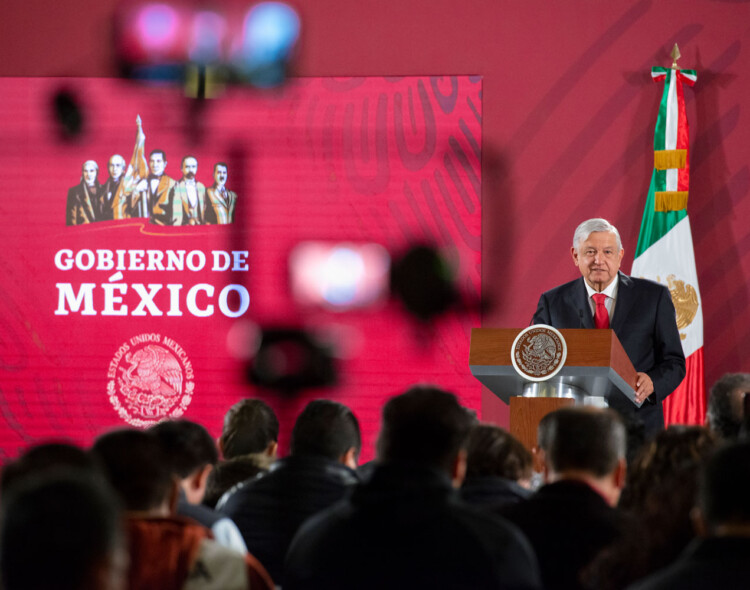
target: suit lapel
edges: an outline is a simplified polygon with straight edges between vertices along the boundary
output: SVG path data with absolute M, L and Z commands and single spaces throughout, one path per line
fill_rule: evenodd
M 574 288 L 568 293 L 567 302 L 569 308 L 574 310 L 580 316 L 576 322 L 576 328 L 594 329 L 594 325 L 583 277 L 574 283 Z
M 583 281 L 583 276 L 576 286 L 576 309 L 580 309 L 584 312 L 581 315 L 583 322 L 581 327 L 590 330 L 594 330 L 594 316 L 591 315 L 591 307 L 589 304 L 589 295 L 587 290 L 586 292 L 586 285 Z
M 618 271 L 619 282 L 617 292 L 617 296 L 614 315 L 610 321 L 610 327 L 618 333 L 623 328 L 625 321 L 629 314 L 634 302 L 633 283 L 632 278 Z

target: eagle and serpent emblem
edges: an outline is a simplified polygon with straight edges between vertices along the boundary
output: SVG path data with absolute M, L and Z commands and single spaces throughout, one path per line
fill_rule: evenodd
M 545 379 L 556 373 L 561 367 L 564 362 L 565 350 L 565 345 L 561 334 L 551 327 L 538 325 L 528 328 L 519 334 L 513 346 L 513 359 L 516 370 L 522 372 L 524 376 L 533 380 Z
M 194 388 L 192 369 L 188 369 L 187 379 L 185 369 L 176 352 L 161 343 L 151 342 L 128 352 L 123 356 L 117 367 L 118 377 L 108 382 L 108 393 L 110 400 L 118 414 L 128 423 L 135 426 L 148 426 L 166 418 L 175 418 L 181 416 L 192 399 Z M 170 339 L 164 339 L 165 344 L 171 343 L 184 357 L 184 351 Z M 184 360 L 190 365 L 185 356 Z
M 182 393 L 183 377 L 182 367 L 174 355 L 165 348 L 150 343 L 143 348 L 125 356 L 125 360 L 130 366 L 120 368 L 122 375 L 118 380 L 120 390 L 132 412 L 148 419 L 157 419 L 165 415 L 175 405 Z

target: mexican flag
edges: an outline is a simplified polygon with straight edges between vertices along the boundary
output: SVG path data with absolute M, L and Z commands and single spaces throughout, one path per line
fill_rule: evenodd
M 683 90 L 683 84 L 694 85 L 696 78 L 696 71 L 673 68 L 652 68 L 652 76 L 655 81 L 665 81 L 656 127 L 654 145 L 654 166 L 631 274 L 660 282 L 669 288 L 676 311 L 677 323 L 687 363 L 687 372 L 682 384 L 664 401 L 665 424 L 703 424 L 705 419 L 706 401 L 704 376 L 702 308 L 687 206 L 689 187 L 688 131 Z
M 145 135 L 142 129 L 142 121 L 138 114 L 136 120 L 137 128 L 135 146 L 131 160 L 125 171 L 124 176 L 117 190 L 114 200 L 113 210 L 115 219 L 126 219 L 129 215 L 125 210 L 129 205 L 130 196 L 136 189 L 136 185 L 142 180 L 148 178 L 148 167 L 145 155 Z M 148 212 L 145 208 L 141 213 L 141 216 L 148 217 Z M 143 201 L 141 205 L 146 205 Z

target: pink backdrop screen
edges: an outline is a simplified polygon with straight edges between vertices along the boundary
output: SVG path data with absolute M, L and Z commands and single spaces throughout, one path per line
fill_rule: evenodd
M 442 248 L 464 296 L 476 300 L 480 291 L 481 79 L 469 77 L 403 77 L 399 78 L 302 78 L 269 95 L 233 89 L 219 100 L 196 104 L 172 89 L 143 87 L 108 79 L 9 78 L 0 80 L 2 127 L 0 137 L 3 231 L 0 236 L 3 264 L 0 309 L 0 461 L 35 442 L 53 438 L 87 444 L 104 430 L 129 424 L 143 426 L 162 416 L 181 416 L 202 423 L 217 436 L 225 409 L 244 396 L 259 396 L 272 404 L 282 422 L 281 443 L 285 448 L 294 418 L 309 399 L 327 397 L 349 404 L 361 422 L 364 439 L 362 460 L 371 459 L 383 401 L 415 382 L 435 382 L 457 393 L 466 405 L 479 407 L 480 387 L 468 371 L 469 331 L 480 323 L 477 311 L 450 312 L 424 331 L 392 301 L 342 313 L 295 303 L 290 288 L 288 257 L 299 242 L 377 244 L 396 257 L 411 244 L 426 242 Z M 67 190 L 80 182 L 82 164 L 89 159 L 99 163 L 98 181 L 106 182 L 108 158 L 119 153 L 129 162 L 134 148 L 136 114 L 142 118 L 146 155 L 155 148 L 166 151 L 168 177 L 180 180 L 180 159 L 189 154 L 198 160 L 197 180 L 210 187 L 214 162 L 227 162 L 228 188 L 238 193 L 234 223 L 163 228 L 135 218 L 65 226 Z M 337 358 L 338 385 L 284 397 L 247 384 L 245 359 L 253 326 L 295 326 L 312 330 L 333 347 Z M 61 140 L 51 105 L 54 94 L 64 87 L 80 100 L 84 131 L 74 140 Z

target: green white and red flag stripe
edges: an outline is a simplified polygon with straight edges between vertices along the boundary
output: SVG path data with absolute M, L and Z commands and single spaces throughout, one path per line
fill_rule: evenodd
M 698 284 L 691 231 L 686 207 L 689 188 L 688 144 L 689 134 L 682 83 L 693 85 L 696 80 L 696 71 L 667 68 L 653 68 L 652 77 L 657 81 L 665 80 L 665 85 L 658 115 L 654 140 L 655 164 L 645 207 L 631 275 L 659 281 L 669 288 L 677 313 L 677 322 L 687 363 L 687 374 L 680 386 L 664 401 L 665 423 L 701 424 L 705 421 L 706 401 L 704 374 L 702 305 Z
M 695 71 L 656 67 L 651 69 L 654 81 L 665 81 L 665 86 L 660 106 L 654 141 L 654 155 L 656 175 L 655 180 L 655 203 L 657 211 L 686 209 L 689 183 L 689 138 L 683 89 L 683 84 L 693 85 L 697 77 Z

